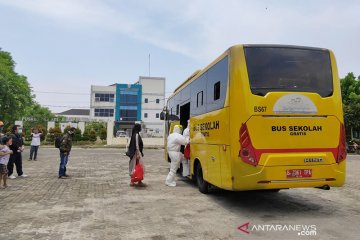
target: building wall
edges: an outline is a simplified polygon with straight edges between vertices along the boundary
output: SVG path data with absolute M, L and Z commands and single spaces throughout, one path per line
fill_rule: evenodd
M 142 86 L 138 84 L 116 84 L 116 95 L 115 116 L 115 120 L 118 121 L 141 121 L 141 109 L 142 103 L 141 105 Z M 136 115 L 136 119 L 134 118 L 135 116 L 131 117 L 132 118 L 121 113 L 127 110 L 132 111 L 137 111 Z M 131 100 L 128 99 L 131 98 Z
M 60 116 L 65 117 L 64 121 L 74 121 L 85 122 L 89 122 L 90 120 L 90 116 L 80 115 L 54 115 L 56 116 Z
M 96 86 L 92 85 L 91 87 L 90 106 L 90 119 L 93 120 L 101 120 L 106 121 L 111 120 L 115 120 L 115 103 L 116 99 L 115 98 L 116 90 L 116 86 Z M 95 95 L 98 93 L 99 94 L 114 94 L 114 102 L 110 102 L 96 101 Z M 114 110 L 114 114 L 113 116 L 105 117 L 95 116 L 95 109 L 112 109 Z
M 142 85 L 143 92 L 142 95 L 142 120 L 146 128 L 152 136 L 155 131 L 157 136 L 163 136 L 164 127 L 164 121 L 160 120 L 160 114 L 163 109 L 165 105 L 165 78 L 153 77 L 139 77 L 138 83 Z M 147 114 L 147 117 L 144 115 Z

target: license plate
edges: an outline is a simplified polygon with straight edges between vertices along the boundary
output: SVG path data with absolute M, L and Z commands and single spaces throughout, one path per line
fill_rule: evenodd
M 287 171 L 286 169 L 286 174 L 287 178 L 307 178 L 312 177 L 312 169 L 288 169 Z

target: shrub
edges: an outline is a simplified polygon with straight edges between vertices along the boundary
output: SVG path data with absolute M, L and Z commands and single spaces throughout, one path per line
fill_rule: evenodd
M 107 130 L 104 128 L 100 130 L 100 139 L 102 140 L 106 140 L 107 138 Z
M 95 142 L 97 139 L 96 133 L 95 130 L 91 130 L 89 135 L 89 139 L 91 142 Z

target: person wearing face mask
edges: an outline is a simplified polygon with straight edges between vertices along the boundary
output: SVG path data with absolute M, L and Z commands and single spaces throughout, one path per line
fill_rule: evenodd
M 12 129 L 12 135 L 11 133 L 12 141 L 12 145 L 10 145 L 10 150 L 14 151 L 13 152 L 13 153 L 10 157 L 9 161 L 7 165 L 8 171 L 8 175 L 9 179 L 13 179 L 17 178 L 13 175 L 14 164 L 15 164 L 18 177 L 24 177 L 22 178 L 28 177 L 27 175 L 23 174 L 22 165 L 22 153 L 24 150 L 24 144 L 23 139 L 21 135 L 22 134 L 22 130 L 19 125 L 15 125 Z
M 33 158 L 35 162 L 37 160 L 37 156 L 38 150 L 40 145 L 42 132 L 37 129 L 31 129 L 31 144 L 29 160 L 30 162 Z M 34 159 L 33 157 L 34 155 Z
M 71 150 L 72 146 L 72 140 L 74 136 L 75 132 L 76 129 L 73 127 L 71 127 L 68 131 L 63 137 L 61 141 L 59 151 L 60 149 L 60 158 L 59 175 L 59 179 L 62 179 L 70 177 L 66 173 L 66 168 Z

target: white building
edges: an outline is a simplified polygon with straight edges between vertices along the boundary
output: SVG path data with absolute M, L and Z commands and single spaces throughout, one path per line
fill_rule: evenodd
M 165 78 L 157 77 L 144 77 L 140 76 L 138 81 L 134 84 L 114 84 L 110 86 L 91 86 L 90 113 L 90 119 L 95 120 L 110 121 L 114 121 L 117 129 L 128 129 L 132 127 L 135 122 L 141 121 L 145 129 L 143 129 L 143 133 L 152 136 L 163 136 L 164 127 L 164 121 L 160 120 L 160 114 L 165 104 Z
M 115 120 L 115 106 L 116 84 L 109 86 L 96 86 L 92 85 L 91 87 L 90 106 L 90 116 L 91 120 L 100 120 L 102 121 Z
M 138 82 L 136 82 L 142 86 L 142 121 L 146 128 L 146 132 L 150 135 L 163 135 L 164 127 L 164 121 L 160 120 L 160 115 L 165 105 L 165 78 L 157 77 L 148 77 L 140 76 Z
M 90 110 L 88 109 L 70 109 L 68 110 L 60 113 L 56 113 L 55 116 L 60 117 L 58 116 L 65 117 L 64 121 L 68 121 L 69 122 L 73 121 L 80 122 L 88 122 L 90 119 Z

